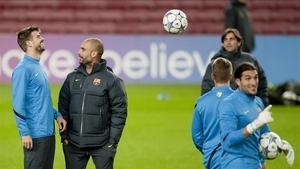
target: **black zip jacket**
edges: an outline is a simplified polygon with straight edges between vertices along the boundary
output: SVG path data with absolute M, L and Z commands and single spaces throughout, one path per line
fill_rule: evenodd
M 127 113 L 127 97 L 124 86 L 123 81 L 110 71 L 106 64 L 106 60 L 101 60 L 100 64 L 94 64 L 91 74 L 86 73 L 85 66 L 81 65 L 68 75 L 60 91 L 58 105 L 59 111 L 67 122 L 67 130 L 61 134 L 62 140 L 67 139 L 73 144 L 80 148 L 103 146 L 106 144 L 110 144 L 117 145 L 121 136 L 126 121 Z
M 248 53 L 239 51 L 239 52 L 234 53 L 225 51 L 223 47 L 218 53 L 214 55 L 214 56 L 211 60 L 210 64 L 207 66 L 205 74 L 203 78 L 201 86 L 202 90 L 202 95 L 209 91 L 210 89 L 214 87 L 214 83 L 212 79 L 211 78 L 211 65 L 213 61 L 214 60 L 222 56 L 227 59 L 232 63 L 233 68 L 233 72 L 236 70 L 237 66 L 243 62 L 249 62 L 253 64 L 257 67 L 258 71 L 259 81 L 257 96 L 261 98 L 265 106 L 268 105 L 267 86 L 267 79 L 265 75 L 264 71 L 258 62 L 253 56 Z M 232 89 L 236 89 L 238 87 L 235 82 L 233 78 L 230 82 L 230 85 Z

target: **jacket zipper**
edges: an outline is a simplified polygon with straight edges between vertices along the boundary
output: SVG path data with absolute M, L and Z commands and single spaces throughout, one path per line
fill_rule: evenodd
M 102 108 L 100 106 L 100 127 L 101 131 L 102 129 L 103 123 L 102 125 L 103 121 Z
M 86 90 L 84 93 L 82 106 L 81 109 L 81 117 L 80 130 L 80 136 L 82 136 L 83 132 L 83 113 L 85 104 Z
M 81 116 L 80 131 L 80 137 L 84 136 L 83 135 L 83 117 L 85 106 L 86 91 L 86 89 L 84 89 L 84 93 L 83 98 L 81 110 Z M 87 77 L 87 79 L 86 77 L 82 83 L 81 83 L 80 87 L 81 89 L 84 85 L 84 84 L 89 77 Z

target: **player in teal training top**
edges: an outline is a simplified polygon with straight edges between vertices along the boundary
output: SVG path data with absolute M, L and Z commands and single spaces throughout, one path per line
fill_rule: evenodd
M 220 121 L 222 146 L 224 153 L 221 161 L 222 169 L 244 168 L 245 169 L 260 169 L 264 163 L 260 155 L 258 145 L 260 136 L 265 132 L 269 132 L 269 128 L 266 124 L 273 121 L 270 111 L 271 105 L 264 109 L 264 106 L 261 99 L 256 96 L 258 84 L 258 74 L 255 66 L 250 63 L 243 63 L 235 70 L 234 76 L 239 87 L 234 93 L 224 99 L 219 105 Z
M 268 125 L 266 124 L 273 121 L 270 110 L 271 109 L 271 105 L 265 108 L 261 99 L 256 96 L 258 85 L 258 73 L 256 67 L 250 63 L 245 62 L 238 66 L 234 74 L 236 82 L 239 88 L 233 93 L 221 101 L 219 108 L 220 120 L 221 136 L 223 152 L 221 163 L 222 169 L 258 169 L 265 168 L 264 161 L 259 152 L 259 139 L 262 134 L 270 131 Z M 282 139 L 282 143 L 277 146 L 285 153 L 288 164 L 293 166 L 294 158 L 294 152 L 292 146 L 286 141 Z
M 232 78 L 232 67 L 231 62 L 221 57 L 213 61 L 212 68 L 212 73 L 211 75 L 215 85 L 210 91 L 198 99 L 195 106 L 193 119 L 192 126 L 192 138 L 196 147 L 204 156 L 204 164 L 207 169 L 220 169 L 220 160 L 222 152 L 221 148 L 220 131 L 218 116 L 218 106 L 220 101 L 225 97 L 232 93 L 233 91 L 229 86 L 230 79 Z
M 44 50 L 44 40 L 40 33 L 40 29 L 37 27 L 27 27 L 18 32 L 17 39 L 18 44 L 25 53 L 24 57 L 18 64 L 14 70 L 12 76 L 12 86 L 13 108 L 18 129 L 22 140 L 24 153 L 24 169 L 36 169 L 40 168 L 47 169 L 53 169 L 54 151 L 55 153 L 54 119 L 56 119 L 62 132 L 66 127 L 66 122 L 59 113 L 53 107 L 51 97 L 50 89 L 47 76 L 42 67 L 40 60 L 41 55 Z

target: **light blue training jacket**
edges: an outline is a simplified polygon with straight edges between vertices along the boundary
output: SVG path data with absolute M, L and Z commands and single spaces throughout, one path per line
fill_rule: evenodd
M 32 56 L 25 55 L 18 64 L 15 68 L 12 75 L 12 86 L 13 108 L 17 125 L 18 130 L 21 137 L 29 135 L 33 138 L 39 138 L 54 135 L 54 119 L 62 115 L 53 108 L 49 85 L 47 75 L 43 70 L 42 66 L 38 60 L 31 57 Z
M 259 169 L 261 164 L 263 160 L 259 152 L 259 139 L 262 134 L 270 131 L 269 127 L 266 125 L 259 129 L 253 134 L 246 139 L 243 134 L 243 130 L 246 126 L 257 118 L 260 112 L 264 109 L 264 105 L 259 97 L 255 96 L 251 96 L 246 94 L 238 89 L 236 91 L 221 101 L 219 106 L 220 118 L 221 138 L 222 142 L 223 154 L 221 162 L 222 166 L 222 169 L 231 169 L 235 168 L 237 169 L 241 168 L 246 169 Z
M 196 147 L 204 156 L 204 165 L 207 167 L 209 159 L 214 149 L 216 149 L 216 152 L 213 157 L 210 164 L 210 169 L 216 168 L 220 168 L 220 161 L 221 151 L 222 151 L 220 146 L 217 148 L 221 141 L 220 138 L 220 131 L 218 115 L 218 106 L 220 101 L 225 97 L 232 93 L 234 91 L 228 86 L 223 86 L 219 87 L 214 87 L 208 92 L 198 99 L 195 106 L 192 124 L 192 138 L 194 143 Z

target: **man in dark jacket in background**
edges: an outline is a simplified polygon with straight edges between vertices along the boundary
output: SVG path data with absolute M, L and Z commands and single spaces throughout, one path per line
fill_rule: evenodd
M 66 165 L 66 169 L 85 169 L 91 155 L 96 168 L 107 169 L 112 169 L 117 146 L 125 124 L 127 115 L 127 97 L 124 86 L 123 81 L 113 73 L 109 69 L 106 65 L 106 61 L 101 58 L 104 51 L 102 43 L 99 39 L 94 38 L 90 38 L 83 41 L 80 47 L 79 54 L 79 58 L 80 66 L 68 75 L 61 89 L 59 97 L 59 110 L 68 123 L 66 132 L 61 134 Z
M 255 42 L 254 33 L 251 16 L 250 13 L 247 8 L 246 4 L 246 0 L 231 0 L 231 2 L 229 6 L 225 9 L 225 28 L 236 28 L 241 34 L 244 40 L 244 44 L 242 47 L 242 51 L 247 52 L 252 52 L 255 47 Z
M 259 81 L 257 96 L 258 96 L 262 99 L 265 106 L 268 105 L 267 88 L 267 79 L 265 75 L 264 71 L 258 62 L 255 57 L 254 57 L 248 53 L 240 51 L 243 44 L 243 39 L 238 30 L 231 28 L 227 28 L 224 32 L 221 38 L 222 43 L 222 47 L 217 54 L 215 54 L 213 58 L 212 57 L 211 62 L 207 67 L 206 70 L 205 74 L 202 81 L 202 95 L 210 90 L 214 85 L 213 81 L 211 77 L 211 64 L 215 59 L 221 57 L 221 56 L 227 59 L 232 63 L 233 67 L 233 71 L 241 64 L 244 62 L 249 62 L 255 65 L 258 69 Z M 237 85 L 235 83 L 233 78 L 230 83 L 231 88 L 236 89 Z

